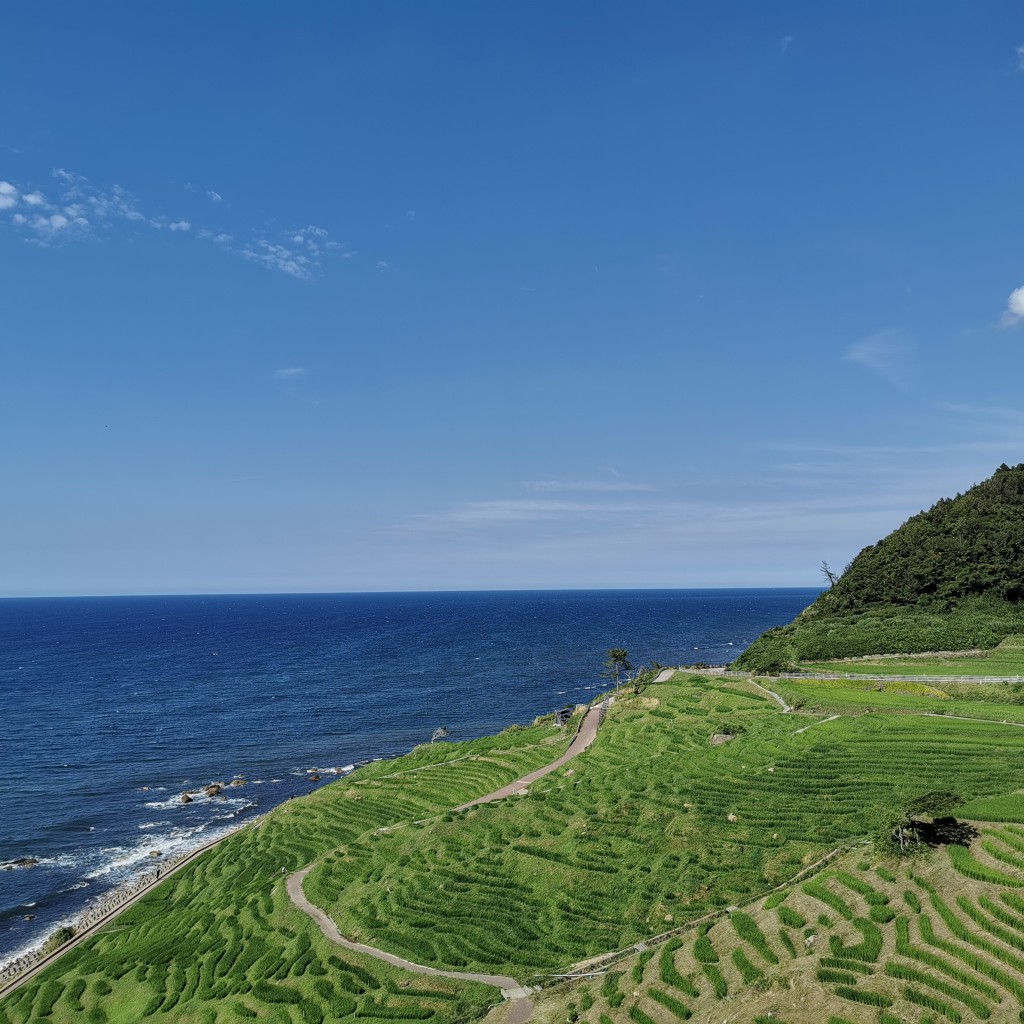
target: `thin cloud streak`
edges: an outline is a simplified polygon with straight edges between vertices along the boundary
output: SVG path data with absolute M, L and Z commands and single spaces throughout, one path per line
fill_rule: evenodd
M 630 528 L 646 529 L 654 527 L 690 530 L 701 524 L 706 528 L 738 523 L 784 523 L 794 518 L 890 507 L 901 504 L 901 497 L 894 495 L 844 495 L 840 496 L 780 502 L 743 502 L 735 504 L 698 501 L 674 501 L 614 503 L 511 499 L 459 503 L 438 512 L 415 514 L 395 527 L 403 532 L 478 529 L 525 524 L 562 523 L 575 526 L 585 522 L 619 522 Z
M 888 329 L 862 338 L 848 346 L 842 358 L 859 365 L 878 376 L 897 389 L 905 391 L 909 389 L 916 345 L 904 332 L 897 329 Z
M 529 490 L 539 492 L 591 492 L 595 493 L 642 492 L 652 492 L 656 490 L 654 485 L 613 480 L 538 480 L 524 482 L 524 487 Z

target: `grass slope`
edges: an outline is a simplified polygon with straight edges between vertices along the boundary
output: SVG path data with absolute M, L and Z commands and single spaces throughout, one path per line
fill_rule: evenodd
M 399 759 L 366 766 L 344 780 L 275 809 L 258 826 L 239 831 L 132 907 L 105 929 L 0 1003 L 0 1024 L 25 1024 L 41 1020 L 95 1024 L 105 1022 L 174 1021 L 210 1024 L 256 1018 L 280 1024 L 307 1024 L 351 1015 L 369 1021 L 433 1020 L 441 1024 L 475 1017 L 496 996 L 493 989 L 438 979 L 410 978 L 376 960 L 336 950 L 287 898 L 282 874 L 305 866 L 323 853 L 380 827 L 420 819 L 494 789 L 553 759 L 565 749 L 566 737 L 545 725 L 462 744 L 436 744 Z
M 163 1021 L 217 1024 L 250 1019 L 292 1024 L 348 1019 L 460 1022 L 478 1018 L 497 994 L 484 986 L 413 976 L 332 947 L 286 897 L 280 872 L 316 863 L 305 890 L 348 934 L 423 963 L 538 978 L 716 911 L 722 916 L 704 936 L 693 931 L 623 963 L 597 981 L 543 997 L 538 1020 L 672 1024 L 677 1020 L 784 1021 L 1017 1020 L 1024 991 L 1024 828 L 1024 731 L 1001 721 L 1024 721 L 1024 707 L 992 699 L 966 702 L 982 721 L 951 719 L 949 696 L 801 680 L 778 688 L 804 710 L 791 715 L 743 682 L 680 676 L 617 700 L 591 750 L 520 797 L 454 814 L 447 809 L 552 760 L 566 740 L 542 726 L 463 745 L 436 745 L 394 762 L 382 762 L 276 810 L 259 825 L 230 838 L 0 1004 L 0 1024 Z M 763 896 L 838 845 L 865 841 L 895 806 L 938 787 L 961 793 L 972 815 L 994 819 L 971 849 L 940 851 L 913 870 L 875 860 L 867 846 L 787 893 Z M 708 741 L 722 732 L 735 738 L 719 746 Z
M 815 719 L 781 715 L 773 701 L 693 676 L 685 681 L 649 687 L 644 696 L 617 702 L 596 744 L 563 775 L 546 778 L 526 797 L 448 817 L 416 831 L 366 837 L 320 862 L 306 883 L 309 896 L 332 914 L 343 933 L 412 959 L 456 969 L 499 971 L 519 977 L 540 974 L 635 941 L 728 904 L 744 904 L 794 874 L 835 846 L 874 832 L 891 809 L 910 796 L 934 788 L 950 788 L 971 799 L 1024 787 L 1024 732 L 999 723 L 1009 712 L 999 704 L 988 709 L 996 721 L 966 722 L 939 717 L 858 712 L 796 733 Z M 913 698 L 922 710 L 947 710 L 947 701 L 926 696 Z M 733 731 L 735 740 L 711 747 L 710 735 Z
M 759 1024 L 891 1024 L 908 1021 L 1019 1022 L 1024 995 L 1024 827 L 986 825 L 970 850 L 951 847 L 901 865 L 855 850 L 810 881 L 799 884 L 646 953 L 625 958 L 599 978 L 550 990 L 537 1001 L 533 1020 L 539 1024 L 580 1021 L 589 1024 L 675 1024 L 678 1020 L 702 1024 Z
M 806 662 L 801 664 L 800 669 L 811 674 L 818 672 L 832 672 L 854 674 L 916 675 L 1024 677 L 1024 635 L 1011 635 L 1003 640 L 993 649 L 982 652 L 951 653 L 902 659 L 897 657 L 865 658 L 852 661 L 822 662 Z

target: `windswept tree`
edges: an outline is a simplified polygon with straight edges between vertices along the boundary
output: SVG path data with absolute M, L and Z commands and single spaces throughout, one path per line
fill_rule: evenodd
M 883 823 L 883 831 L 880 837 L 880 845 L 889 852 L 902 857 L 915 853 L 929 846 L 950 845 L 968 845 L 977 834 L 974 827 L 951 816 L 951 812 L 963 802 L 961 795 L 951 791 L 939 790 L 925 793 L 914 798 L 905 800 L 890 810 Z
M 620 682 L 620 676 L 631 671 L 632 667 L 628 657 L 628 653 L 625 649 L 615 648 L 609 650 L 607 659 L 604 663 L 604 673 L 605 677 L 613 679 L 617 689 Z

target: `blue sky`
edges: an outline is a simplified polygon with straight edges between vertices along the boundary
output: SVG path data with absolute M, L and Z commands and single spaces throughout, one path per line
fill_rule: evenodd
M 588 587 L 780 586 L 818 584 L 821 559 L 836 567 L 920 509 L 1024 458 L 1021 348 L 1024 343 L 1024 10 L 1017 2 L 413 2 L 371 1 L 324 4 L 8 2 L 0 31 L 0 426 L 0 595 Z

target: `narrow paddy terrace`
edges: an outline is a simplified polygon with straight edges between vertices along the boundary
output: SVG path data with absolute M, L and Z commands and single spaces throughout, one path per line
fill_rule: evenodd
M 457 969 L 492 970 L 537 980 L 571 963 L 632 943 L 726 905 L 742 905 L 781 883 L 830 850 L 873 833 L 891 805 L 921 789 L 950 788 L 967 796 L 995 794 L 1024 784 L 1024 734 L 995 722 L 967 722 L 941 717 L 868 713 L 862 709 L 800 732 L 819 716 L 784 715 L 769 697 L 741 683 L 720 685 L 698 676 L 650 687 L 641 696 L 619 699 L 594 747 L 563 772 L 533 787 L 528 796 L 439 819 L 414 830 L 366 836 L 319 861 L 305 884 L 308 896 L 332 915 L 343 934 L 421 962 Z M 938 697 L 921 709 L 945 706 Z M 712 736 L 733 737 L 713 745 Z
M 535 1020 L 673 1024 L 674 1020 L 878 1022 L 931 1019 L 1018 1020 L 1020 993 L 1007 983 L 1018 957 L 1024 973 L 1024 939 L 1012 939 L 1024 919 L 1024 815 L 1024 730 L 1003 723 L 1024 721 L 1013 690 L 973 691 L 980 701 L 921 686 L 908 692 L 861 682 L 787 680 L 769 684 L 796 710 L 784 713 L 771 694 L 747 681 L 680 674 L 635 694 L 619 693 L 591 748 L 514 797 L 461 811 L 452 809 L 556 760 L 573 734 L 542 723 L 466 744 L 434 744 L 395 761 L 374 763 L 308 797 L 292 800 L 203 856 L 0 1003 L 0 1023 L 162 1021 L 215 1024 L 252 1019 L 301 1024 L 356 1018 L 463 1024 L 491 1012 L 490 1024 L 512 1012 L 492 986 L 411 973 L 332 943 L 286 893 L 286 877 L 303 868 L 306 899 L 329 915 L 344 937 L 440 970 L 508 976 L 545 989 L 535 997 Z M 980 830 L 971 845 L 933 851 L 907 868 L 875 856 L 871 843 L 895 808 L 935 788 L 957 792 Z M 601 977 L 560 986 L 556 977 L 596 958 Z M 959 937 L 955 917 L 978 941 Z M 808 869 L 833 853 L 823 870 Z

